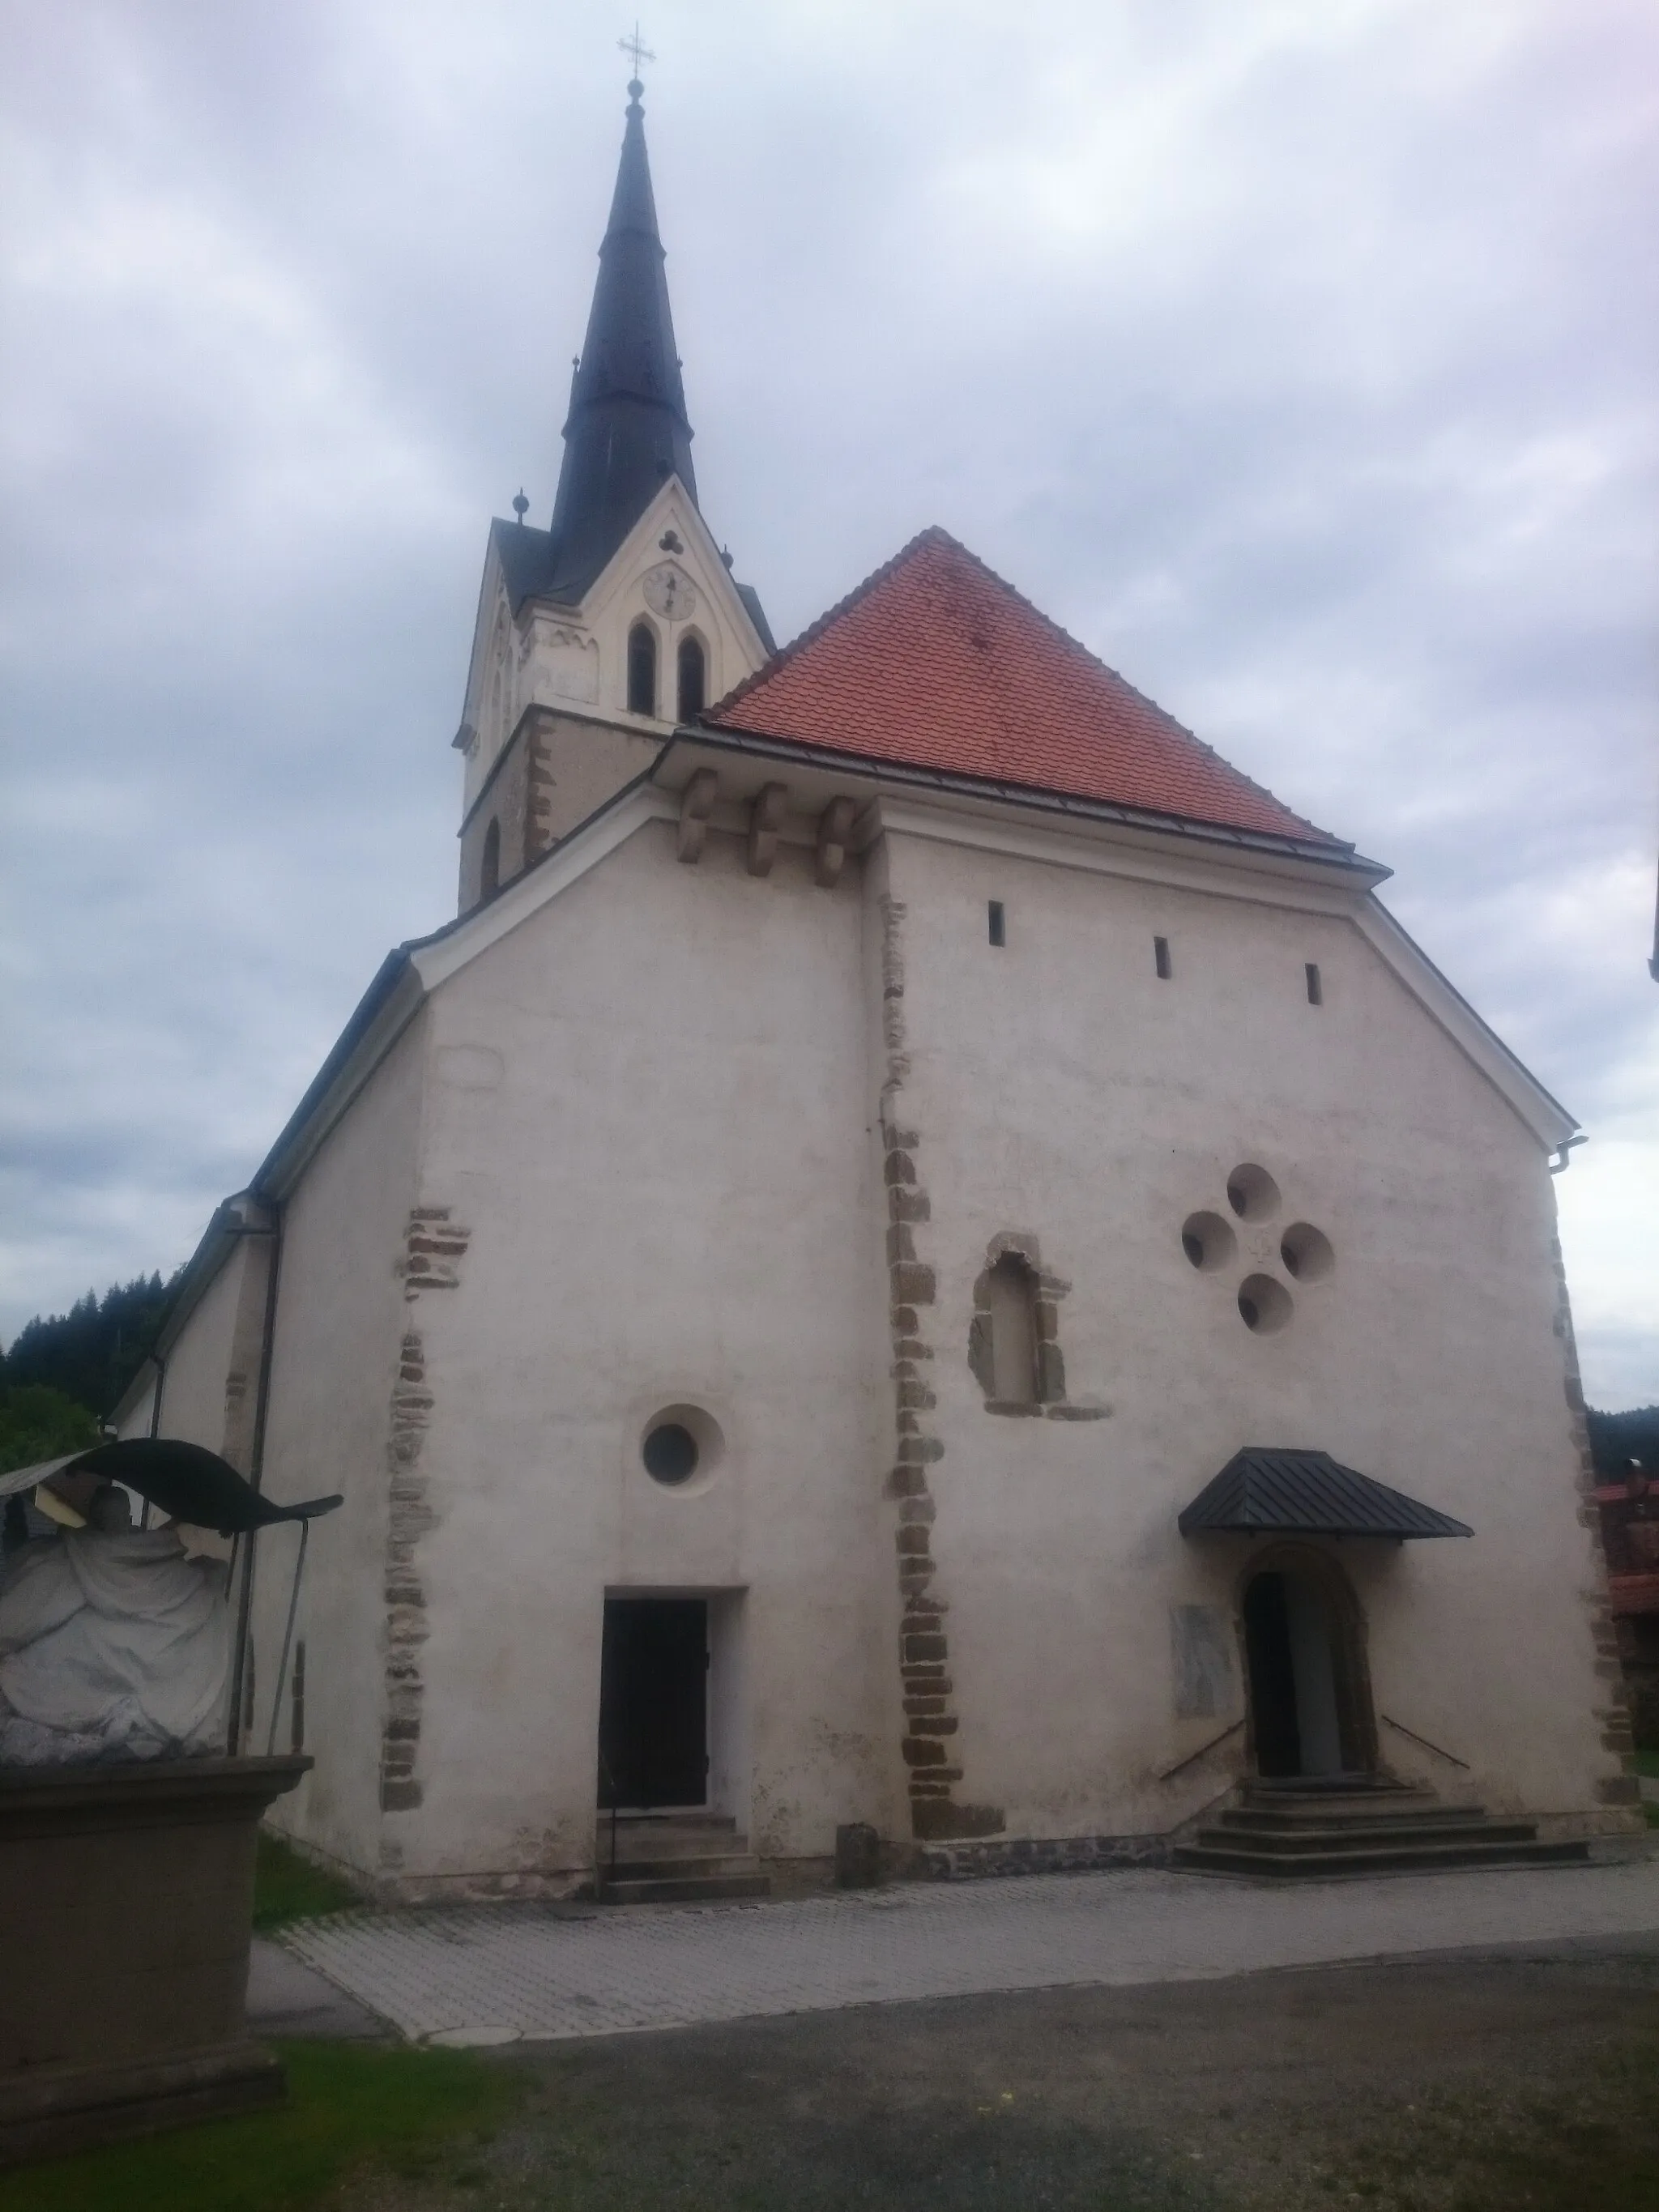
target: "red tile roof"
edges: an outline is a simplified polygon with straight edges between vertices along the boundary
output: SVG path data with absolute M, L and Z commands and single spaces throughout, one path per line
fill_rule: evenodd
M 827 749 L 850 756 L 1107 802 L 1182 819 L 1351 849 L 1290 811 L 1104 665 L 941 529 L 930 528 L 704 715 L 708 726 Z

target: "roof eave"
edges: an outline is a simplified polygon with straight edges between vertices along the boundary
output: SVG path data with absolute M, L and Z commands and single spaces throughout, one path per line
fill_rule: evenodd
M 257 1194 L 251 1188 L 234 1194 L 216 1206 L 178 1285 L 146 1357 L 109 1415 L 112 1423 L 118 1424 L 136 1409 L 154 1385 L 154 1360 L 165 1360 L 238 1244 L 249 1236 L 267 1236 L 271 1231 Z
M 390 952 L 252 1179 L 251 1190 L 262 1200 L 280 1203 L 290 1194 L 305 1166 L 419 1009 L 426 992 L 408 945 Z
M 1388 879 L 1392 871 L 1338 842 L 1250 830 L 1037 787 L 1018 784 L 916 764 L 883 761 L 799 740 L 761 735 L 706 721 L 676 728 L 675 742 L 792 763 L 839 776 L 1010 806 L 1082 823 L 1115 826 L 1182 837 L 1239 853 L 1307 862 L 1337 870 L 1370 889 Z

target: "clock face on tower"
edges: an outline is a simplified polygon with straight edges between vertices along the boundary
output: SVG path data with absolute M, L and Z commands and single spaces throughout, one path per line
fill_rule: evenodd
M 647 606 L 655 614 L 666 620 L 686 619 L 696 611 L 697 594 L 690 579 L 673 562 L 665 562 L 647 572 L 643 580 L 643 593 Z

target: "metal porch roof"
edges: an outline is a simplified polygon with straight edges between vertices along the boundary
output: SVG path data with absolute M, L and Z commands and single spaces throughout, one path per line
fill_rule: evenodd
M 1323 1450 L 1250 1447 L 1238 1451 L 1179 1516 L 1178 1527 L 1182 1536 L 1214 1533 L 1312 1534 L 1390 1539 L 1468 1537 L 1474 1533 L 1468 1525 L 1339 1463 Z

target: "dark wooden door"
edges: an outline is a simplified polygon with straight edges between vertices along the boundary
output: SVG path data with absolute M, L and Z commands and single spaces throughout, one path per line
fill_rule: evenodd
M 1243 1608 L 1252 1723 L 1258 1771 L 1265 1778 L 1298 1776 L 1302 1771 L 1302 1753 L 1294 1665 L 1285 1579 L 1279 1572 L 1257 1574 L 1246 1590 Z
M 708 1765 L 708 1606 L 702 1599 L 607 1598 L 605 1607 L 599 1733 L 599 1804 L 603 1807 L 701 1806 L 706 1802 Z

